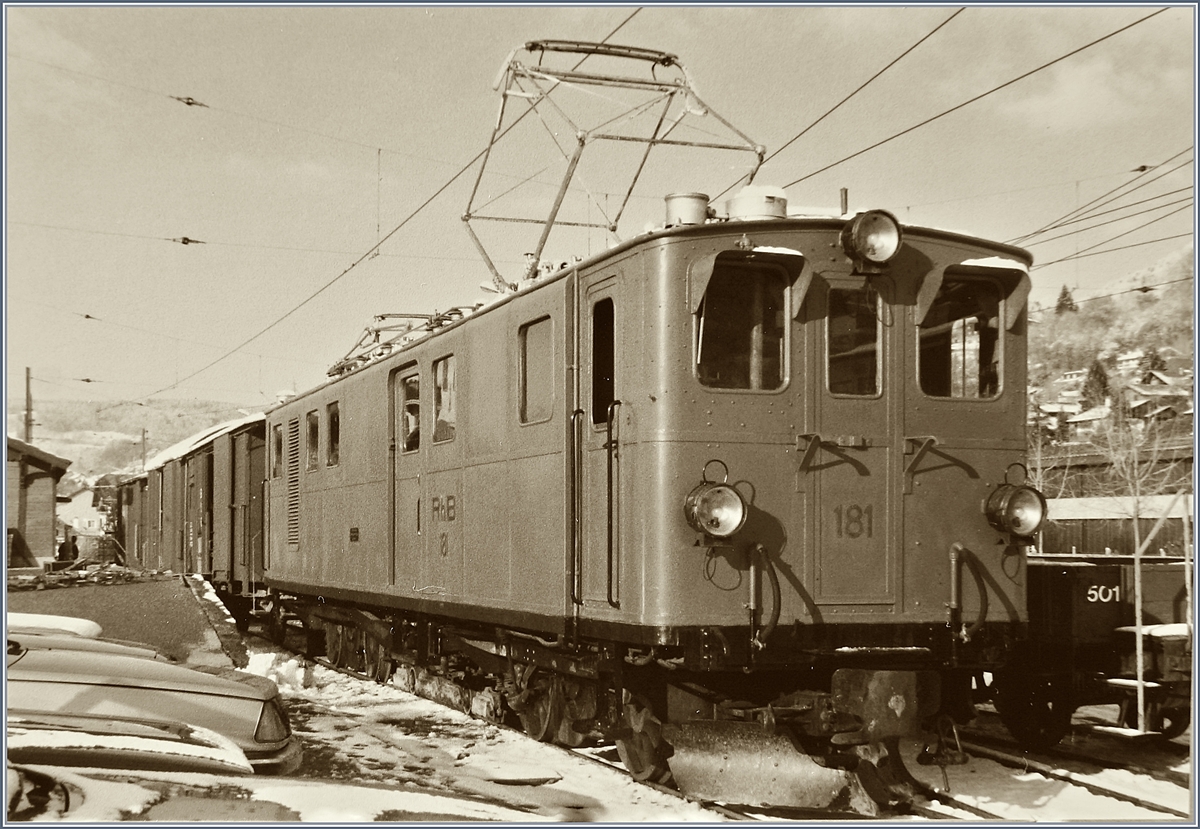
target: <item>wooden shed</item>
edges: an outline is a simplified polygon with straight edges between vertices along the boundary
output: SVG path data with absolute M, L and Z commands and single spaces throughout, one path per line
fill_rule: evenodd
M 10 436 L 7 439 L 7 461 L 6 498 L 8 522 L 7 533 L 8 564 L 9 568 L 41 566 L 38 559 L 53 558 L 56 552 L 56 509 L 57 487 L 71 462 Z

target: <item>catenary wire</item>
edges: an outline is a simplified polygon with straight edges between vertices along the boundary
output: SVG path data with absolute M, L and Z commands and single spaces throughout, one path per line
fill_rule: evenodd
M 1164 8 L 1150 14 L 1023 74 L 938 114 L 907 128 L 902 131 L 784 185 L 786 189 L 875 149 L 929 124 L 1016 83 L 1140 24 L 1168 10 Z
M 75 233 L 105 235 L 145 240 L 179 243 L 179 239 L 137 234 L 124 233 L 8 219 L 6 223 L 10 225 L 36 227 Z M 341 255 L 355 255 L 359 251 L 307 248 L 290 246 L 255 244 L 222 241 L 207 239 L 203 243 L 216 247 L 232 247 L 261 250 L 268 250 Z M 454 262 L 459 261 L 478 261 L 470 257 L 459 257 L 407 254 L 399 254 L 379 252 L 378 255 L 389 258 Z
M 1141 286 L 1107 294 L 1077 299 L 1072 298 L 1072 301 L 1077 305 L 1088 302 L 1120 296 L 1131 293 L 1144 293 L 1158 288 L 1180 283 L 1194 281 L 1194 276 L 1190 276 L 1145 286 Z
M 1034 265 L 1030 270 L 1036 270 L 1047 266 L 1080 258 L 1084 258 L 1111 253 L 1165 241 L 1169 241 L 1182 238 L 1192 238 L 1193 234 L 1189 232 L 1126 245 L 1101 251 L 1074 254 L 1052 261 Z
M 1085 216 L 1076 217 L 1069 220 L 1061 222 L 1046 230 L 1059 228 L 1096 218 L 1150 202 L 1169 196 L 1192 191 L 1193 187 L 1184 187 L 1158 194 L 1154 196 L 1107 210 L 1091 213 Z
M 1185 210 L 1189 209 L 1190 205 L 1182 207 L 1137 226 L 1084 249 L 1075 252 L 1075 256 L 1090 251 L 1149 226 L 1157 223 Z
M 1123 183 L 1101 195 L 1084 205 L 1080 206 L 1036 230 L 1022 236 L 1007 241 L 1011 244 L 1020 244 L 1025 240 L 1059 226 L 1068 220 L 1076 218 L 1077 214 L 1089 209 L 1104 206 L 1119 197 L 1118 192 L 1133 184 L 1145 176 L 1171 162 L 1180 156 L 1190 151 L 1192 147 L 1187 147 L 1159 164 L 1143 171 L 1131 181 Z M 1142 183 L 1120 195 L 1126 195 L 1151 183 L 1191 163 L 1190 159 Z
M 1128 220 L 1137 216 L 1143 215 L 1172 206 L 1182 204 L 1190 205 L 1194 203 L 1192 198 L 1186 198 L 1148 208 L 1127 215 L 1114 218 L 1085 227 L 1075 229 L 1067 233 L 1030 242 L 1024 244 L 1025 247 L 1032 247 L 1038 245 L 1073 237 L 1104 226 Z M 1084 217 L 1076 221 L 1084 221 L 1092 217 Z M 1171 215 L 1179 211 L 1173 211 Z
M 907 49 L 810 124 L 774 151 L 765 157 L 762 162 L 763 166 L 818 125 L 834 112 L 899 62 L 965 10 L 965 8 L 959 8 L 943 21 L 913 44 Z M 746 177 L 742 176 L 715 196 L 714 199 L 718 199 Z
M 374 245 L 338 274 L 275 320 L 239 344 L 203 366 L 173 383 L 146 396 L 147 398 L 174 388 L 218 364 L 268 332 L 300 310 L 370 257 L 385 242 L 398 232 L 412 219 L 444 192 L 476 163 L 486 153 L 486 149 L 481 151 Z M 602 42 L 606 42 L 639 13 L 641 9 L 637 8 L 608 34 Z M 530 110 L 521 115 L 502 133 L 501 137 L 511 131 Z M 586 55 L 580 62 L 586 59 Z

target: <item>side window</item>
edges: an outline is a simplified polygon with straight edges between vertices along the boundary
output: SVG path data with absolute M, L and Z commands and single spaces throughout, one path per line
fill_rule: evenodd
M 547 317 L 522 326 L 518 333 L 519 359 L 519 418 L 521 423 L 531 423 L 549 420 L 552 416 L 553 396 L 553 352 L 551 319 Z
M 717 262 L 697 312 L 695 364 L 698 378 L 703 385 L 714 388 L 768 391 L 781 388 L 785 382 L 787 340 L 786 305 L 787 278 L 782 268 Z
M 413 452 L 418 450 L 420 445 L 420 380 L 418 374 L 412 374 L 401 379 L 401 394 L 402 410 L 400 414 L 401 420 L 401 438 L 402 452 Z
M 318 467 L 319 445 L 319 413 L 316 409 L 307 413 L 306 420 L 306 470 L 314 470 Z
M 272 441 L 271 445 L 272 463 L 272 467 L 271 478 L 278 478 L 282 476 L 284 463 L 283 436 L 283 428 L 282 424 L 274 424 L 272 428 Z
M 879 373 L 881 329 L 878 310 L 880 300 L 876 292 L 867 288 L 845 289 L 832 287 L 829 292 L 829 305 L 827 317 L 827 379 L 829 391 L 836 395 L 875 396 L 880 393 Z
M 1000 296 L 995 284 L 980 280 L 956 280 L 948 276 L 940 288 L 926 317 L 919 325 L 919 379 L 922 390 L 930 396 L 970 399 L 989 399 L 998 396 L 1001 377 L 999 368 Z
M 339 464 L 340 458 L 340 420 L 339 401 L 334 401 L 326 406 L 327 432 L 327 441 L 326 462 L 327 466 L 335 466 Z
M 439 442 L 452 440 L 455 436 L 456 422 L 454 357 L 452 355 L 433 362 L 434 398 L 434 414 L 435 420 L 433 440 Z
M 609 406 L 615 399 L 615 319 L 614 304 L 612 298 L 605 298 L 594 304 L 592 314 L 592 424 L 607 423 Z

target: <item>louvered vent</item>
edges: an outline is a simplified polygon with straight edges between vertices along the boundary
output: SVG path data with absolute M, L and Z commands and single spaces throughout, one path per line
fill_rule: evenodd
M 300 538 L 300 418 L 294 418 L 288 422 L 286 465 L 287 506 L 287 543 L 298 545 Z

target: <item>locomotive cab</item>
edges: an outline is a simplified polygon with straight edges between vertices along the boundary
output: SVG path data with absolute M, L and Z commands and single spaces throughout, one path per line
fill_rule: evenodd
M 1024 632 L 1025 546 L 1045 515 L 1044 498 L 1024 481 L 1025 356 L 1023 336 L 1028 257 L 1021 251 L 926 229 L 904 229 L 882 210 L 845 220 L 739 221 L 664 234 L 646 243 L 642 265 L 604 274 L 594 295 L 582 273 L 583 410 L 592 413 L 579 473 L 581 533 L 575 572 L 579 631 L 598 635 L 627 624 L 640 659 L 670 660 L 676 678 L 648 681 L 647 706 L 742 724 L 757 717 L 789 715 L 803 738 L 839 736 L 842 745 L 893 739 L 927 726 L 968 720 L 972 676 L 999 666 Z M 708 758 L 714 726 L 674 724 L 670 767 L 676 778 L 691 777 L 690 789 L 721 800 L 732 764 L 688 770 L 683 745 L 700 745 Z M 736 671 L 756 676 L 755 687 L 728 694 L 723 674 Z M 618 331 L 597 337 L 597 318 Z M 639 670 L 626 670 L 625 682 L 637 686 Z

